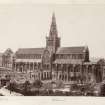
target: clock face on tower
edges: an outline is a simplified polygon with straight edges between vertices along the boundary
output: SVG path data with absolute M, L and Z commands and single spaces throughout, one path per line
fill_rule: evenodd
M 48 50 L 45 50 L 43 56 L 43 64 L 49 64 L 50 62 L 50 54 Z

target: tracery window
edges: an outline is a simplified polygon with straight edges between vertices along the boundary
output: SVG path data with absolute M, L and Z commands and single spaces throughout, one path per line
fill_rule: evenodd
M 50 63 L 50 54 L 48 50 L 47 49 L 44 53 L 43 58 L 43 63 L 46 63 L 44 64 L 48 63 L 47 64 Z

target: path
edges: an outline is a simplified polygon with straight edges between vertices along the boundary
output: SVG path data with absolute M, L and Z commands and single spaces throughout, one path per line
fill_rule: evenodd
M 10 90 L 9 90 L 4 87 L 3 86 L 0 90 L 0 93 L 4 96 L 24 96 L 22 94 L 14 92 L 12 91 L 10 94 Z

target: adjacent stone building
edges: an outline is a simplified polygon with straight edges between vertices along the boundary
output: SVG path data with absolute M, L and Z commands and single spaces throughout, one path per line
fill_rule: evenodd
M 65 47 L 61 47 L 61 39 L 58 35 L 55 16 L 54 13 L 52 17 L 52 22 L 50 28 L 49 34 L 47 38 L 46 36 L 46 44 L 45 48 L 21 48 L 16 51 L 15 57 L 13 65 L 14 71 L 17 77 L 18 77 L 16 73 L 20 74 L 22 79 L 34 80 L 39 79 L 43 81 L 62 81 L 65 83 L 71 83 L 69 84 L 76 83 L 87 83 L 95 81 L 96 83 L 97 74 L 96 76 L 97 68 L 95 63 L 90 62 L 89 57 L 89 51 L 88 46 L 83 46 Z
M 9 48 L 7 49 L 6 50 L 2 55 L 2 67 L 11 68 L 12 68 L 13 60 L 14 55 L 13 51 Z
M 12 74 L 13 60 L 14 53 L 13 52 L 9 47 L 5 52 L 1 53 L 0 54 L 0 80 L 1 84 L 0 85 L 3 85 L 7 83 L 5 82 L 10 80 L 12 75 L 10 74 Z

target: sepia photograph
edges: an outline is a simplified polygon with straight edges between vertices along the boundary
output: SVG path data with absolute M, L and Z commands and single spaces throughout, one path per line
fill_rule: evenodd
M 40 0 L 36 2 L 33 0 L 5 0 L 1 0 L 0 3 L 0 98 L 3 101 L 3 97 L 13 96 L 20 97 L 24 97 L 33 99 L 34 96 L 41 104 L 38 103 L 37 105 L 41 105 L 44 101 L 44 97 L 47 96 L 47 98 L 53 97 L 52 101 L 60 101 L 60 105 L 67 105 L 62 102 L 66 97 L 76 99 L 80 98 L 101 97 L 105 97 L 105 2 L 101 0 L 100 1 L 96 0 L 92 1 L 84 0 L 85 1 L 79 0 L 80 1 L 74 0 L 66 1 L 62 0 L 57 2 L 53 1 L 45 2 L 45 3 Z M 54 96 L 61 97 L 61 99 L 58 99 Z M 4 100 L 8 102 L 8 98 L 5 98 Z M 46 105 L 52 105 L 51 103 Z M 40 100 L 43 99 L 43 101 Z

